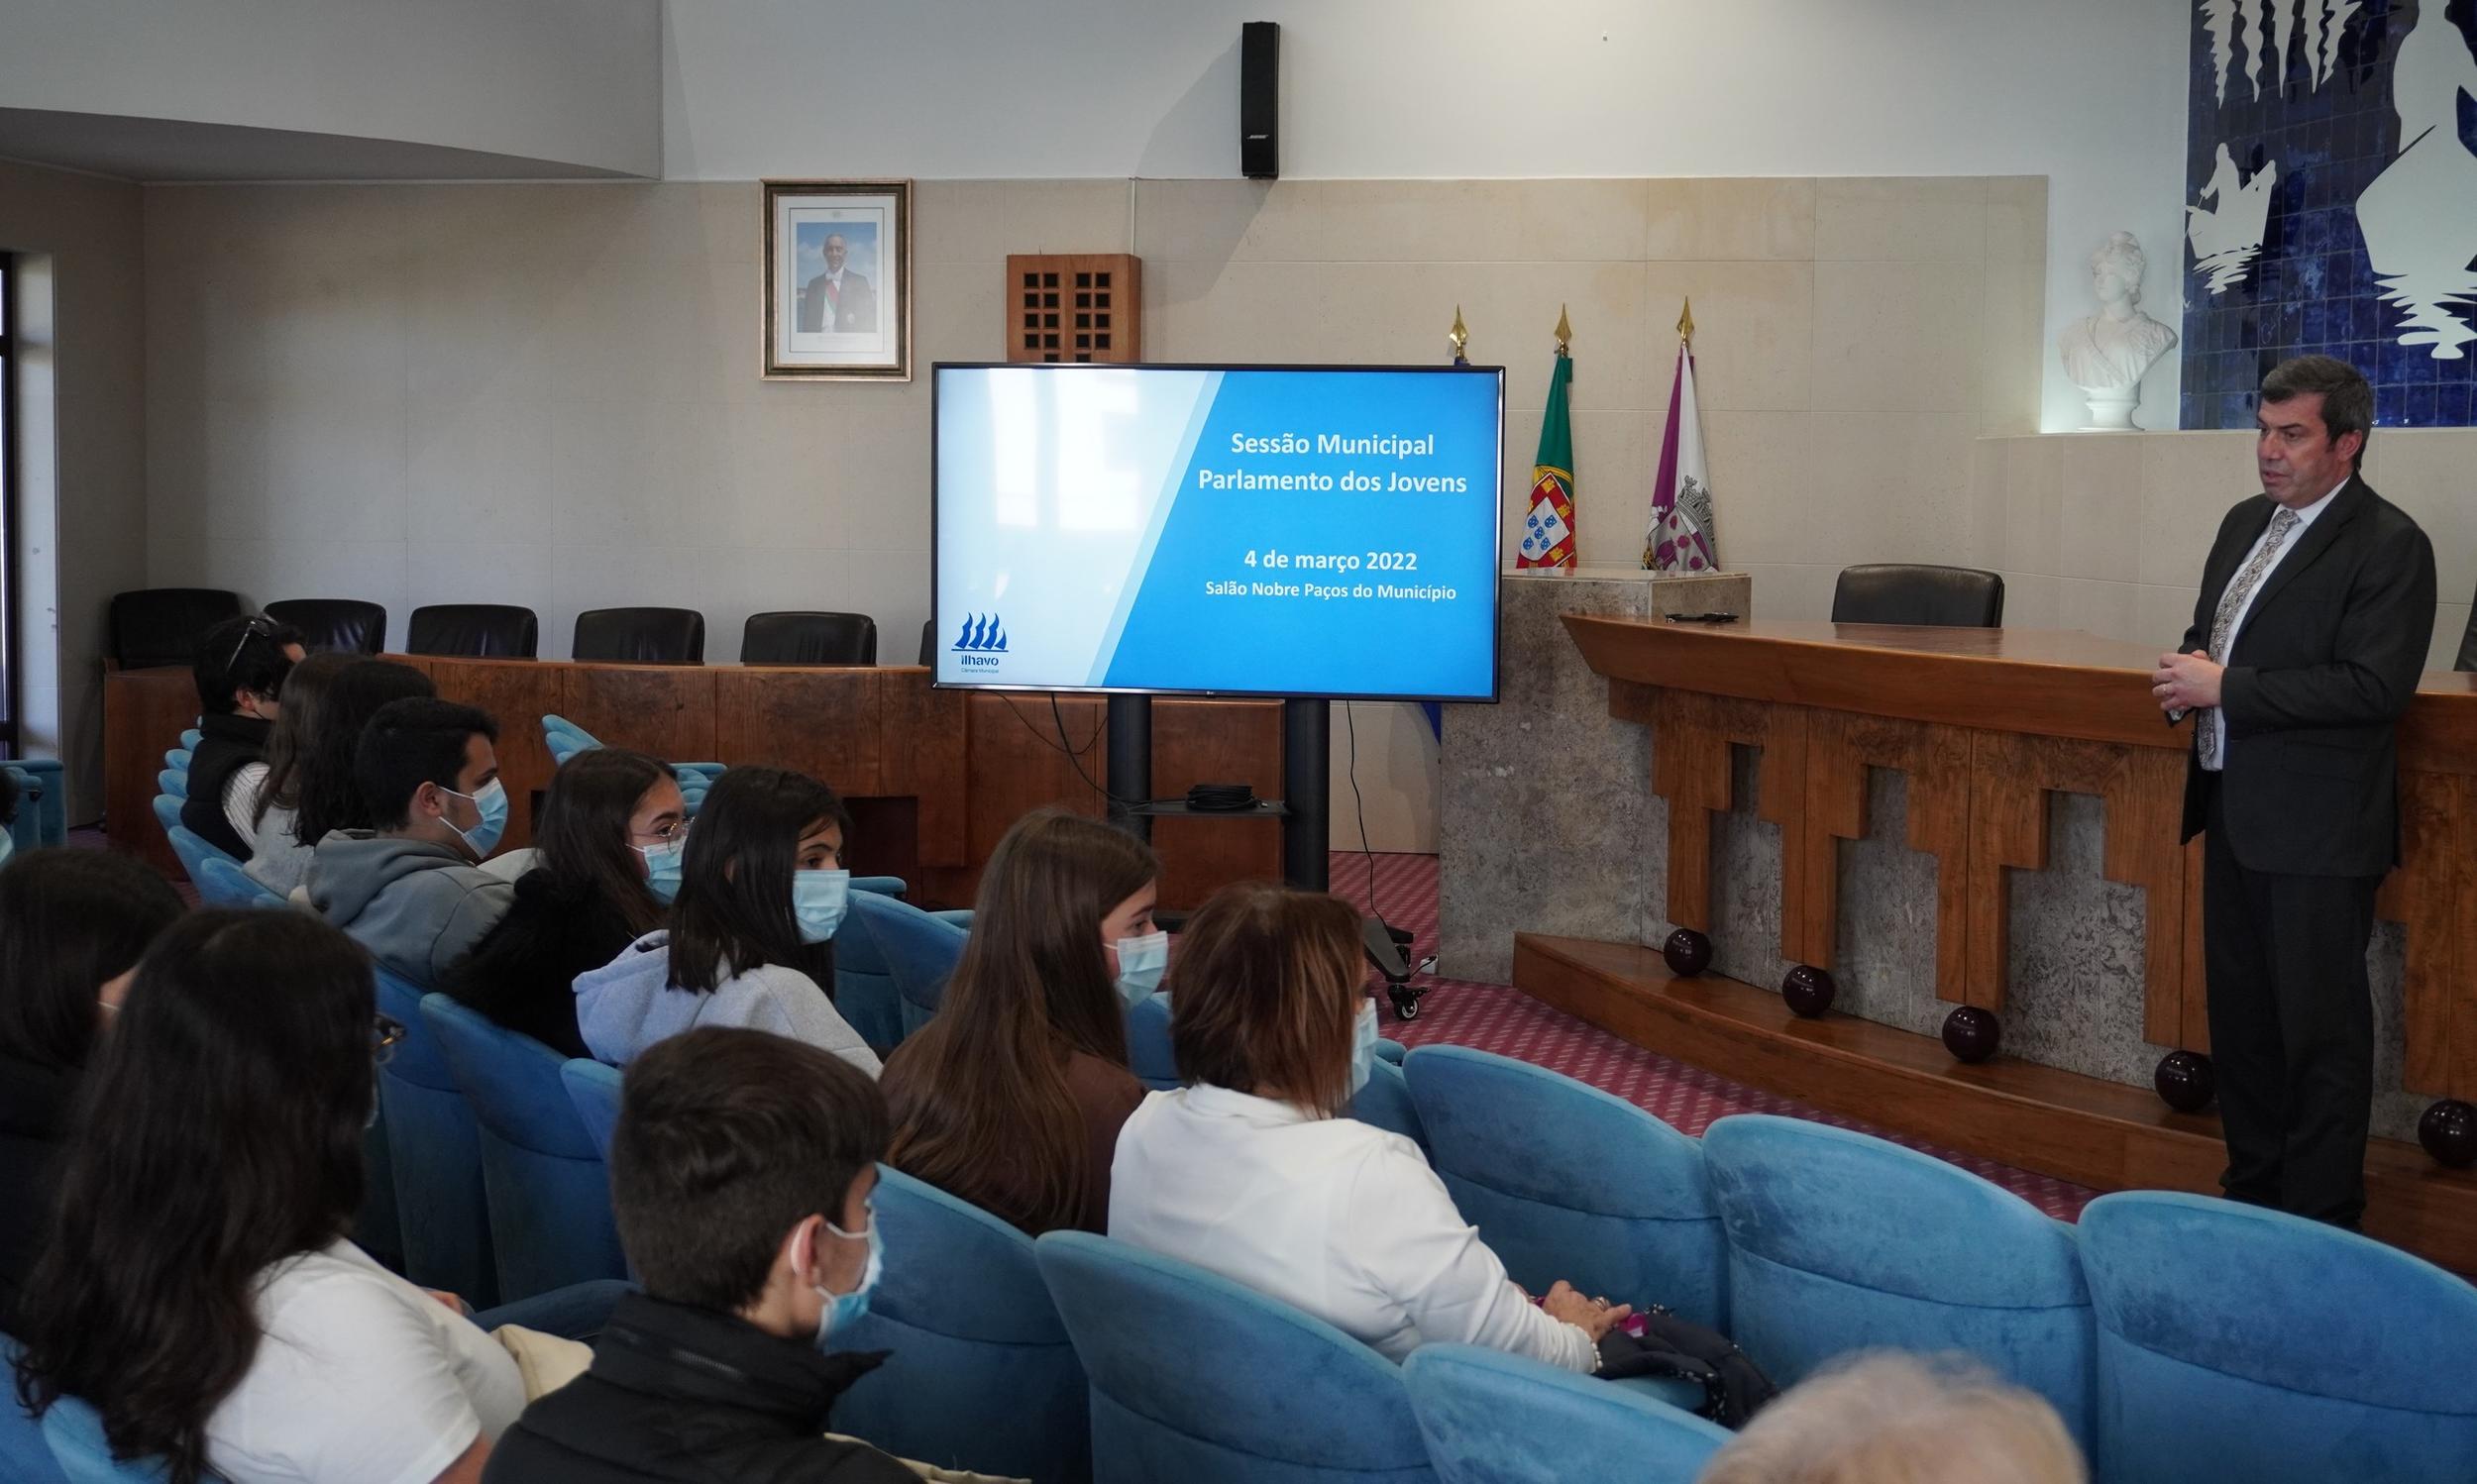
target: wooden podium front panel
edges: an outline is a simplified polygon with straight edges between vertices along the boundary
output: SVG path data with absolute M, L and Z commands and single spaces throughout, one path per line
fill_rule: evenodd
M 1662 691 L 1655 701 L 1637 689 L 1618 695 L 1612 687 L 1612 710 L 1622 705 L 1629 713 L 1649 705 L 1656 732 L 1653 790 L 1669 800 L 1667 915 L 1677 925 L 1707 932 L 1711 924 L 1711 815 L 1729 811 L 1736 805 L 1732 747 L 1745 746 L 1761 749 L 1757 816 L 1778 827 L 1781 847 L 1780 953 L 1793 961 L 1800 956 L 1807 915 L 1805 902 L 1806 712 L 1801 708 L 1721 697 L 1681 689 Z
M 1016 820 L 1033 808 L 1052 804 L 1099 818 L 1107 807 L 1095 785 L 1106 788 L 1106 702 L 1098 697 L 1074 695 L 1051 697 L 1048 693 L 972 691 L 965 696 L 967 720 L 968 858 L 977 871 Z
M 1562 619 L 1590 667 L 1609 681 L 1609 714 L 1656 728 L 1653 790 L 1669 800 L 1670 916 L 1696 928 L 1708 905 L 1708 837 L 1695 824 L 1730 803 L 1729 744 L 1767 745 L 1766 815 L 1775 797 L 1769 770 L 1793 715 L 1805 769 L 1802 871 L 1783 860 L 1783 919 L 1803 896 L 1805 926 L 1785 953 L 1819 965 L 1832 949 L 1837 843 L 1864 834 L 1865 767 L 1895 766 L 1909 775 L 1910 845 L 1939 854 L 1937 992 L 1951 998 L 1951 949 L 1962 946 L 1961 999 L 1999 1011 L 2007 998 L 2010 873 L 2047 865 L 2049 793 L 2093 794 L 2104 803 L 2101 877 L 2142 889 L 2140 1040 L 2156 1046 L 2208 1051 L 2202 842 L 2181 840 L 2192 726 L 2166 724 L 2148 692 L 2155 649 L 2071 633 L 1757 622 L 1716 629 L 1565 614 Z M 1615 955 L 1605 964 L 1564 965 L 1625 990 L 1591 1011 L 1554 993 L 1576 976 L 1534 968 L 1543 996 L 1660 1051 L 1736 1058 L 1697 1062 L 1796 1097 L 1806 1074 L 1866 1082 L 1894 1101 L 1871 1111 L 1815 1100 L 2018 1164 L 2103 1184 L 2159 1184 L 2123 1126 L 2148 1118 L 2177 1121 L 2144 1090 L 2003 1058 L 1983 1068 L 1954 1064 L 1933 1038 L 1840 1016 L 1796 1022 L 1771 994 L 1745 991 L 1737 1007 L 1715 1017 L 1702 980 L 1670 986 L 1651 950 L 1629 942 L 1561 948 L 1547 956 Z M 2424 676 L 2399 728 L 2402 859 L 2377 898 L 2377 915 L 2404 924 L 2402 1091 L 2477 1101 L 2477 676 Z M 2440 1170 L 2409 1144 L 2376 1140 L 2369 1156 L 2369 1230 L 2468 1263 L 2477 1174 Z M 2184 1150 L 2195 1183 L 2214 1181 L 2220 1154 L 2208 1123 L 2195 1122 Z M 2090 1172 L 2057 1136 L 2115 1143 L 2128 1158 Z M 1957 1099 L 1934 1120 L 1906 1116 L 1926 1084 Z M 2001 1140 L 1975 1146 L 1954 1132 L 1974 1119 L 2004 1128 Z
M 881 789 L 889 796 L 911 796 L 917 800 L 916 832 L 919 858 L 924 866 L 957 869 L 968 866 L 969 801 L 967 795 L 968 722 L 963 692 L 934 689 L 924 667 L 879 669 Z
M 2399 779 L 2403 863 L 2387 877 L 2377 900 L 2377 916 L 2403 923 L 2404 1087 L 2414 1092 L 2477 1100 L 2477 989 L 2469 975 L 2477 966 L 2477 779 L 2466 775 L 2404 771 Z
M 1906 776 L 1906 846 L 1937 858 L 1935 990 L 1941 1000 L 1965 1000 L 1970 919 L 1970 824 L 1972 732 L 1949 726 L 1816 709 L 1808 713 L 1804 897 L 1806 924 L 1798 962 L 1831 969 L 1837 944 L 1840 843 L 1866 837 L 1869 769 L 1881 767 Z
M 879 715 L 882 688 L 874 668 L 842 669 L 758 669 L 715 672 L 714 760 L 768 765 L 800 771 L 820 780 L 846 798 L 883 796 L 884 745 Z
M 2002 1009 L 2009 971 L 2009 870 L 2043 870 L 2048 859 L 2047 793 L 2068 792 L 2099 795 L 2105 808 L 2102 877 L 2144 889 L 2144 1037 L 2156 1044 L 2174 1044 L 2181 1027 L 2184 1003 L 2185 853 L 2180 834 L 2185 775 L 2183 754 L 2069 738 L 2033 737 L 2003 730 L 1973 733 L 1970 871 L 1972 888 L 1966 1003 L 1992 1010 Z
M 532 844 L 537 807 L 555 770 L 542 730 L 542 716 L 562 712 L 565 700 L 560 667 L 440 657 L 404 661 L 428 672 L 442 698 L 472 705 L 492 713 L 501 728 L 495 748 L 509 802 L 509 819 L 503 839 L 505 849 L 521 848 Z
M 634 748 L 673 763 L 718 761 L 716 750 L 716 669 L 692 666 L 631 666 L 574 664 L 561 666 L 563 702 L 558 712 L 608 745 Z
M 165 768 L 164 754 L 178 747 L 180 735 L 194 724 L 200 710 L 196 689 L 188 668 L 167 667 L 112 672 L 105 676 L 105 827 L 115 845 L 133 852 L 165 874 L 176 874 L 180 868 L 151 802 L 159 793 L 158 776 Z

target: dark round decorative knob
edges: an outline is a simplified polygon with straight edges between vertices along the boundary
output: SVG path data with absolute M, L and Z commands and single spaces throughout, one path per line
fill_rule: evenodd
M 1942 1028 L 1941 1037 L 1948 1051 L 1961 1062 L 1974 1064 L 1983 1062 L 1997 1054 L 2000 1036 L 2000 1021 L 1994 1013 L 1979 1007 L 1963 1006 L 1954 1009 L 1947 1017 Z
M 2212 1102 L 2215 1096 L 2215 1077 L 2212 1063 L 2207 1055 L 2177 1049 L 2162 1058 L 2154 1071 L 2154 1087 L 2159 1097 L 2172 1109 L 2181 1113 L 2199 1113 Z
M 1830 1007 L 1836 995 L 1836 983 L 1829 971 L 1800 963 L 1788 969 L 1781 986 L 1781 995 L 1788 1007 L 1798 1016 L 1810 1018 L 1822 1016 Z
M 2429 1156 L 2447 1167 L 2460 1168 L 2477 1162 L 2477 1105 L 2454 1099 L 2445 1099 L 2431 1104 L 2421 1117 L 2418 1129 L 2419 1140 Z
M 1690 978 L 1701 974 L 1711 963 L 1712 947 L 1709 939 L 1703 932 L 1681 927 L 1674 930 L 1665 942 L 1662 951 L 1665 962 L 1672 974 L 1681 978 Z

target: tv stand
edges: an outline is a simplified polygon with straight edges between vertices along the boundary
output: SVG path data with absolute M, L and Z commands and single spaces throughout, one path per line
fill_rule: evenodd
M 1281 818 L 1284 881 L 1293 888 L 1322 892 L 1330 888 L 1330 701 L 1292 697 L 1283 700 L 1283 799 L 1262 799 L 1250 809 L 1224 811 L 1191 809 L 1181 800 L 1151 801 L 1151 696 L 1121 693 L 1108 698 L 1107 759 L 1111 822 L 1148 841 L 1152 817 L 1259 819 L 1271 814 Z M 1412 960 L 1410 934 L 1371 917 L 1362 918 L 1362 944 L 1366 960 L 1381 973 L 1396 1020 L 1416 1019 L 1425 988 L 1412 982 L 1425 966 Z
M 1149 841 L 1151 818 L 1169 816 L 1199 819 L 1260 819 L 1271 815 L 1281 819 L 1284 882 L 1304 890 L 1323 891 L 1329 887 L 1330 787 L 1330 703 L 1320 699 L 1291 698 L 1283 700 L 1283 774 L 1280 798 L 1261 799 L 1255 808 L 1226 811 L 1190 809 L 1182 800 L 1152 800 L 1150 694 L 1112 694 L 1107 701 L 1106 761 L 1111 822 Z

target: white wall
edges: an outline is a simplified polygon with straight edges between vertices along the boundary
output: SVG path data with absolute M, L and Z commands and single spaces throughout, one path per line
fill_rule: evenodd
M 851 0 L 669 0 L 664 67 L 665 175 L 712 180 L 790 176 L 1038 177 L 1226 177 L 1237 173 L 1238 36 L 1243 20 L 1283 24 L 1283 175 L 1290 178 L 2038 174 L 2049 177 L 2047 317 L 2040 424 L 2050 431 L 2080 426 L 2085 410 L 2052 355 L 2056 332 L 2090 307 L 2086 258 L 2114 229 L 2135 231 L 2151 257 L 2148 310 L 2179 327 L 2189 8 L 2156 0 L 1575 0 L 1525 6 L 1494 0 L 913 0 L 900 6 Z M 2174 429 L 2178 378 L 2171 361 L 2152 371 L 2138 420 L 2149 429 Z M 1473 325 L 1483 344 L 1505 345 L 1544 326 Z M 1542 218 L 1530 230 L 1551 239 L 1562 224 Z
M 651 175 L 661 169 L 660 0 L 0 0 L 0 101 L 12 108 L 168 119 L 420 143 Z

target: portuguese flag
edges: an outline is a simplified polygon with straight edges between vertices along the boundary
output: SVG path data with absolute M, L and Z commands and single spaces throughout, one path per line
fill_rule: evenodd
M 1517 569 L 1573 570 L 1577 562 L 1571 439 L 1568 403 L 1572 371 L 1564 320 L 1561 314 L 1560 342 L 1553 368 L 1534 472 L 1532 491 L 1517 562 Z

